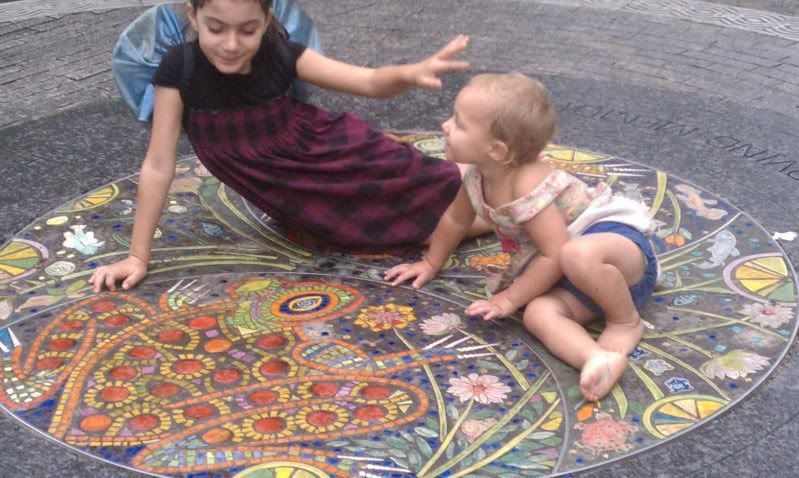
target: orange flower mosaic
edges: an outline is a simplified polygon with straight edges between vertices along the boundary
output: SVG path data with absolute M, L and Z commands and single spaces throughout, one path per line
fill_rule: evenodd
M 362 309 L 359 314 L 357 319 L 354 323 L 359 326 L 369 328 L 373 331 L 379 331 L 394 329 L 403 329 L 410 323 L 416 320 L 412 307 L 405 306 L 401 306 L 394 304 L 385 304 L 387 305 L 372 306 Z

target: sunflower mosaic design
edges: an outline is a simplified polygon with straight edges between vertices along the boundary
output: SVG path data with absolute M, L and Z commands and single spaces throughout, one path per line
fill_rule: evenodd
M 383 270 L 409 257 L 348 255 L 325 249 L 310 237 L 293 237 L 209 175 L 193 156 L 182 160 L 157 230 L 149 278 L 133 291 L 93 294 L 86 281 L 94 268 L 126 256 L 135 207 L 136 176 L 128 177 L 68 203 L 25 229 L 0 249 L 0 406 L 23 423 L 91 456 L 156 475 L 266 477 L 433 476 L 518 477 L 561 475 L 641 452 L 691 430 L 735 405 L 766 378 L 785 354 L 797 331 L 797 276 L 783 251 L 756 222 L 728 203 L 675 176 L 611 156 L 551 144 L 547 151 L 552 163 L 590 182 L 605 181 L 621 194 L 648 203 L 659 227 L 654 242 L 664 271 L 653 301 L 641 314 L 651 326 L 632 355 L 622 381 L 603 402 L 582 402 L 577 373 L 551 356 L 511 318 L 496 324 L 464 316 L 463 308 L 483 293 L 485 273 L 502 269 L 508 262 L 495 238 L 488 236 L 464 243 L 449 260 L 441 275 L 423 289 L 391 288 L 382 281 Z M 394 134 L 433 157 L 443 155 L 443 141 L 434 134 Z

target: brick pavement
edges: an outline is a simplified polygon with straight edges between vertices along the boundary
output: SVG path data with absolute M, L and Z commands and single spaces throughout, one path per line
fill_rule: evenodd
M 0 128 L 59 112 L 71 107 L 104 98 L 117 98 L 118 94 L 111 74 L 110 53 L 119 32 L 141 12 L 141 8 L 71 14 L 60 17 L 44 17 L 0 24 L 0 93 L 0 102 L 3 106 L 0 118 Z
M 488 9 L 514 9 L 514 15 L 535 19 L 530 30 L 519 37 L 518 30 L 502 23 L 513 16 L 498 15 L 491 37 L 476 35 L 468 57 L 480 69 L 497 68 L 508 59 L 496 58 L 495 43 L 507 43 L 508 58 L 528 58 L 516 68 L 530 74 L 547 74 L 625 82 L 672 91 L 708 96 L 778 113 L 790 118 L 799 118 L 799 42 L 772 35 L 690 21 L 684 18 L 620 9 L 609 15 L 597 15 L 595 6 L 586 0 L 547 0 L 543 3 L 488 0 L 480 2 Z M 110 72 L 110 52 L 120 31 L 146 7 L 139 6 L 30 18 L 0 22 L 0 129 L 100 99 L 119 97 Z M 407 5 L 360 2 L 329 3 L 322 0 L 303 0 L 304 5 L 316 20 L 329 55 L 354 61 L 346 42 L 336 43 L 337 29 L 378 28 L 368 23 L 376 10 L 385 10 L 385 15 L 394 15 L 399 27 L 418 33 L 427 42 L 440 43 L 456 32 L 480 31 L 485 27 L 483 18 L 470 17 L 469 8 L 451 10 L 452 22 L 442 26 L 435 15 L 425 14 L 448 6 L 429 4 L 406 16 Z M 390 48 L 391 36 L 387 34 L 385 48 Z M 502 33 L 513 30 L 513 38 Z M 371 15 L 358 15 L 369 9 Z M 614 3 L 604 2 L 602 9 Z

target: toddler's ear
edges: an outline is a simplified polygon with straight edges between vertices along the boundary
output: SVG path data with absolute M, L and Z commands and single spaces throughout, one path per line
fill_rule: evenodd
M 498 140 L 493 140 L 489 152 L 490 157 L 494 160 L 500 162 L 507 162 L 510 158 L 510 149 L 506 143 Z

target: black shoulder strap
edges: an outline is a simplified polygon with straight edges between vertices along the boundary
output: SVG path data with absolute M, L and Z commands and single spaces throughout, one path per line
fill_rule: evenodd
M 180 92 L 185 102 L 188 95 L 188 89 L 193 71 L 194 61 L 194 51 L 192 43 L 185 43 L 182 48 L 183 50 L 183 62 L 180 80 L 178 86 Z
M 293 65 L 295 60 L 288 44 L 289 40 L 288 33 L 282 25 L 278 24 L 277 27 L 281 29 L 274 33 L 274 47 L 281 61 L 281 64 L 290 67 Z
M 183 53 L 183 63 L 181 73 L 178 84 L 179 93 L 184 105 L 182 118 L 182 122 L 184 129 L 188 127 L 189 110 L 188 105 L 188 90 L 193 71 L 194 63 L 194 51 L 192 43 L 184 43 L 182 47 Z

